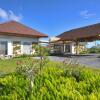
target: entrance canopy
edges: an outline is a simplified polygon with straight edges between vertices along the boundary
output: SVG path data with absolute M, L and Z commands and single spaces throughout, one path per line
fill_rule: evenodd
M 86 42 L 90 42 L 96 40 L 100 40 L 100 23 L 92 25 L 91 25 L 79 28 L 70 30 L 71 31 L 67 31 L 57 36 L 59 38 L 61 39 L 59 40 L 66 41 L 73 41 Z

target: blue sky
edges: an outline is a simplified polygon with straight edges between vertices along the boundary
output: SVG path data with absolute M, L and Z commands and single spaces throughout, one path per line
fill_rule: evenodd
M 0 0 L 0 22 L 3 22 L 9 20 L 15 20 L 27 25 L 39 31 L 47 34 L 50 36 L 55 36 L 65 31 L 75 28 L 80 27 L 91 24 L 98 23 L 100 22 L 100 0 Z

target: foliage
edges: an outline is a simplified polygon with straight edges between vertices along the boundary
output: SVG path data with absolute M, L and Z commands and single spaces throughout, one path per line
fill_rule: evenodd
M 80 52 L 80 54 L 89 54 L 89 50 L 87 48 L 87 50 Z
M 13 58 L 24 58 L 29 57 L 33 57 L 33 55 L 31 54 L 20 54 L 22 55 L 18 55 Z
M 93 48 L 92 46 L 89 50 L 88 48 L 89 53 L 100 53 L 100 48 L 95 46 Z
M 100 100 L 100 70 L 91 69 L 83 67 L 77 64 L 70 64 L 51 62 L 49 62 L 45 64 L 42 70 L 41 71 L 41 75 L 40 73 L 36 74 L 34 78 L 32 78 L 34 81 L 32 89 L 32 92 L 29 92 L 29 79 L 25 76 L 26 70 L 26 69 L 31 68 L 29 67 L 27 68 L 26 65 L 24 66 L 24 62 L 22 65 L 25 67 L 24 69 L 18 69 L 17 72 L 7 75 L 1 77 L 0 80 L 0 100 Z M 23 62 L 18 62 L 19 64 Z M 23 73 L 24 71 L 25 73 Z M 23 72 L 20 72 L 21 71 Z
M 20 42 L 14 42 L 13 45 L 13 54 L 16 56 L 21 54 L 21 46 Z
M 0 73 L 9 73 L 14 72 L 17 66 L 16 62 L 20 61 L 24 62 L 22 61 L 28 61 L 30 64 L 31 60 L 28 60 L 31 58 L 27 56 L 28 57 L 24 57 L 18 56 L 19 57 L 15 57 L 10 59 L 0 60 Z
M 89 48 L 86 50 L 81 52 L 80 54 L 84 54 L 93 53 L 100 53 L 100 48 L 96 46 L 92 46 L 94 47 Z
M 40 45 L 36 45 L 38 44 L 32 46 L 32 48 L 36 50 L 35 51 L 34 56 L 45 56 L 49 55 L 49 49 Z

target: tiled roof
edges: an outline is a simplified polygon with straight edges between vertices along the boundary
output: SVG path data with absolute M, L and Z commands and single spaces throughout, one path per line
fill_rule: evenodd
M 67 31 L 57 36 L 58 37 L 62 39 L 60 40 L 68 40 L 66 41 L 70 40 L 74 40 L 85 41 L 100 40 L 100 23 L 96 24 L 95 24 L 83 27 L 70 30 L 71 31 Z
M 29 37 L 38 37 L 38 38 L 42 37 L 46 37 L 48 36 L 44 34 L 35 30 L 20 23 L 15 21 L 8 21 L 10 22 L 1 23 L 0 26 L 0 34 L 3 35 L 7 35 L 16 36 Z

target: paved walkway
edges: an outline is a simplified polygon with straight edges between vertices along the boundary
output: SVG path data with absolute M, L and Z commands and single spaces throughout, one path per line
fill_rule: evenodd
M 90 67 L 100 68 L 100 58 L 98 58 L 98 55 L 91 55 L 89 56 L 79 56 L 65 57 L 52 56 L 48 56 L 48 58 L 52 61 L 61 61 L 61 62 L 65 60 L 69 63 L 69 62 L 82 64 L 83 65 Z M 39 59 L 39 57 L 34 57 L 37 59 Z

